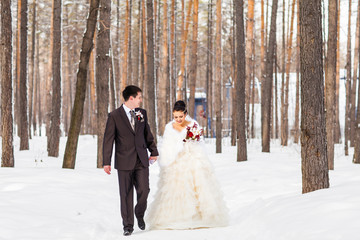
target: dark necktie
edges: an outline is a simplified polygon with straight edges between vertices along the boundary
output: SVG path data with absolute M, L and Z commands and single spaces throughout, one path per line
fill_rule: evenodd
M 135 112 L 136 111 L 132 110 L 130 112 L 131 117 L 130 122 L 133 129 L 134 131 L 135 129 Z

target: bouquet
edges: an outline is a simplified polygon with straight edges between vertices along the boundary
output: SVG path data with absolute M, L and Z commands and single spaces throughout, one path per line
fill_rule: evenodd
M 198 141 L 200 141 L 200 138 L 203 134 L 203 129 L 200 127 L 195 123 L 194 122 L 193 126 L 187 126 L 187 133 L 185 139 L 183 139 L 183 142 Z

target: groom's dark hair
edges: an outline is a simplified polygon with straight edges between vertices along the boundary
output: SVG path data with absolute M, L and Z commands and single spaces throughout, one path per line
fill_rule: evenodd
M 130 85 L 126 86 L 122 93 L 123 97 L 126 103 L 126 101 L 131 97 L 129 96 L 133 96 L 135 98 L 138 94 L 138 93 L 143 91 L 138 87 L 133 85 Z

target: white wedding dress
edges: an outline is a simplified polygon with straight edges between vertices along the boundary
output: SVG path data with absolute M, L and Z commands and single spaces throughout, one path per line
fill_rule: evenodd
M 164 134 L 160 150 L 160 155 L 158 161 L 161 167 L 157 191 L 146 218 L 147 222 L 150 226 L 150 229 L 190 229 L 226 226 L 228 223 L 228 210 L 226 206 L 218 183 L 211 164 L 205 151 L 204 143 L 201 139 L 199 142 L 183 142 L 187 132 L 186 127 L 180 132 L 173 128 L 173 121 L 166 125 Z M 187 126 L 193 126 L 195 121 L 188 117 L 186 118 L 191 123 Z

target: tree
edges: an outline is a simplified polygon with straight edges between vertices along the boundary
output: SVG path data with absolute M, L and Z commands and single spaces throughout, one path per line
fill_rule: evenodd
M 336 71 L 335 92 L 335 103 L 334 110 L 335 108 L 334 123 L 334 143 L 340 143 L 341 133 L 340 126 L 339 105 L 339 99 L 340 79 L 340 10 L 340 0 L 337 0 L 338 5 L 337 14 L 337 38 L 336 63 Z
M 294 20 L 295 10 L 295 0 L 293 0 L 292 3 L 292 8 L 290 30 L 290 34 L 288 44 L 288 51 L 286 69 L 286 83 L 284 93 L 285 91 L 284 108 L 284 115 L 282 127 L 282 132 L 281 136 L 282 144 L 283 146 L 287 146 L 288 138 L 288 116 L 289 96 L 289 90 L 290 72 L 292 52 L 293 31 Z
M 70 126 L 68 139 L 66 145 L 64 157 L 63 162 L 63 168 L 74 168 L 75 166 L 76 155 L 78 139 L 80 131 L 81 124 L 83 117 L 83 112 L 85 97 L 87 81 L 87 73 L 90 55 L 91 51 L 93 47 L 93 39 L 97 20 L 97 16 L 99 5 L 99 0 L 91 0 L 90 3 L 89 14 L 87 20 L 86 30 L 83 37 L 82 45 L 80 54 L 80 58 L 79 69 L 77 75 L 75 99 L 72 113 Z
M 297 25 L 297 38 L 296 57 L 296 100 L 295 113 L 294 132 L 294 143 L 298 143 L 300 135 L 299 122 L 299 114 L 300 108 L 299 104 L 300 100 L 300 54 L 300 24 L 298 24 Z M 299 0 L 297 2 L 297 19 L 298 23 L 299 23 Z
M 238 112 L 234 109 L 237 105 L 236 88 L 237 80 L 236 82 L 237 77 L 236 58 L 236 13 L 235 11 L 237 3 L 236 1 L 233 1 L 232 18 L 232 23 L 231 34 L 230 32 L 231 39 L 229 39 L 229 41 L 231 49 L 231 77 L 233 80 L 231 91 L 231 102 L 232 106 L 231 121 L 231 146 L 236 146 L 237 138 L 237 116 Z
M 350 123 L 351 123 L 350 119 L 351 89 L 351 19 L 352 1 L 349 1 L 348 32 L 347 45 L 346 66 L 346 102 L 345 121 L 344 134 L 345 138 L 345 142 L 344 147 L 346 157 L 349 153 L 348 152 L 348 146 L 350 131 Z
M 300 5 L 300 51 L 301 73 L 301 147 L 302 169 L 302 192 L 305 193 L 329 187 L 326 139 L 324 100 L 323 59 L 322 45 L 321 4 L 321 0 L 301 0 Z
M 192 40 L 192 45 L 191 52 L 189 80 L 190 82 L 190 92 L 188 108 L 190 116 L 195 118 L 195 95 L 196 83 L 197 73 L 198 47 L 198 14 L 199 0 L 194 0 L 193 15 L 193 19 Z
M 265 57 L 266 51 L 266 39 L 265 41 L 266 33 L 265 22 L 264 18 L 265 14 L 264 7 L 264 0 L 261 0 L 261 48 L 260 52 L 261 70 L 261 83 L 263 83 L 265 82 L 266 72 L 266 55 Z
M 146 56 L 147 54 L 147 65 L 146 78 L 148 89 L 147 87 L 148 107 L 147 105 L 148 111 L 148 116 L 150 128 L 154 136 L 156 143 L 157 135 L 156 119 L 155 106 L 155 89 L 156 83 L 155 79 L 154 56 L 154 26 L 153 9 L 153 5 L 152 0 L 146 0 L 147 14 L 147 40 L 148 46 Z
M 166 102 L 168 101 L 167 96 L 167 84 L 169 81 L 169 74 L 168 41 L 168 5 L 167 0 L 163 0 L 163 13 L 164 15 L 162 23 L 162 43 L 161 66 L 161 70 L 159 75 L 158 88 L 159 89 L 158 96 L 158 105 L 161 106 L 158 110 L 158 117 L 159 135 L 163 135 L 164 129 L 167 122 L 166 116 L 169 110 L 166 106 Z
M 12 105 L 12 31 L 11 0 L 1 0 L 1 68 L 1 112 L 2 134 L 2 150 L 1 167 L 14 167 L 13 137 L 13 128 Z
M 121 92 L 126 86 L 127 85 L 132 83 L 130 82 L 129 81 L 130 77 L 129 76 L 129 68 L 129 64 L 132 64 L 129 61 L 130 48 L 130 44 L 129 44 L 131 40 L 130 38 L 131 26 L 130 22 L 131 14 L 131 10 L 130 5 L 132 4 L 128 2 L 132 0 L 126 0 L 126 11 L 125 18 L 124 43 L 124 49 L 122 73 L 121 86 Z
M 100 14 L 99 18 L 100 24 L 98 31 L 96 43 L 96 85 L 97 105 L 97 137 L 98 141 L 97 154 L 97 167 L 102 169 L 103 163 L 103 138 L 105 130 L 106 125 L 106 121 L 108 113 L 109 99 L 109 79 L 110 61 L 109 57 L 110 47 L 110 24 L 111 4 L 111 0 L 100 0 Z
M 148 86 L 148 81 L 146 81 L 147 68 L 148 68 L 147 50 L 148 46 L 146 38 L 147 38 L 146 31 L 147 27 L 146 12 L 145 1 L 142 1 L 142 33 L 141 31 L 142 39 L 142 47 L 141 52 L 142 50 L 141 67 L 141 83 L 143 91 L 145 93 L 147 93 Z M 147 108 L 149 99 L 144 93 L 144 104 L 144 108 Z
M 19 123 L 20 127 L 20 150 L 29 150 L 29 138 L 28 121 L 27 106 L 28 108 L 27 99 L 27 21 L 27 7 L 28 3 L 27 0 L 21 0 L 20 3 L 21 16 L 20 23 L 20 82 L 19 90 L 20 106 L 19 105 L 20 112 L 20 119 Z
M 268 46 L 268 50 L 266 56 L 266 77 L 262 85 L 261 92 L 262 90 L 261 99 L 261 111 L 262 133 L 262 152 L 270 152 L 270 136 L 271 114 L 271 97 L 272 93 L 273 65 L 274 54 L 275 50 L 276 38 L 276 23 L 278 2 L 277 0 L 273 0 L 272 9 L 271 22 Z
M 221 8 L 221 0 L 216 0 L 216 28 L 215 45 L 216 43 L 215 64 L 216 68 L 215 75 L 215 102 L 216 130 L 216 153 L 221 153 L 221 149 L 222 145 L 221 143 L 222 139 L 222 100 L 221 96 L 222 88 L 222 64 L 221 57 L 222 53 L 221 38 L 222 19 Z
M 206 133 L 207 137 L 212 136 L 212 126 L 213 106 L 212 102 L 213 98 L 213 53 L 212 55 L 213 49 L 213 26 L 212 28 L 213 20 L 213 9 L 212 11 L 213 4 L 212 0 L 208 3 L 208 19 L 207 40 L 207 44 L 208 52 L 207 50 L 206 72 L 206 87 L 207 99 L 206 106 L 207 124 Z M 209 124 L 209 120 L 210 118 L 210 122 Z
M 286 7 L 285 0 L 283 0 L 282 17 L 282 49 L 281 66 L 282 64 L 281 71 L 281 117 L 281 121 L 280 119 L 281 125 L 281 145 L 283 145 L 282 136 L 284 134 L 283 130 L 285 121 L 284 122 L 285 109 L 284 104 L 285 106 L 285 79 L 286 59 L 286 45 L 285 34 L 286 36 L 285 29 L 285 9 Z
M 34 0 L 33 3 L 32 10 L 33 8 L 32 15 L 32 20 L 31 41 L 31 50 L 30 54 L 29 83 L 29 132 L 29 136 L 31 140 L 31 126 L 33 115 L 33 110 L 34 88 L 35 68 L 35 40 L 36 30 L 35 32 L 36 26 L 36 0 Z
M 332 170 L 334 169 L 334 141 L 335 103 L 336 103 L 335 98 L 336 72 L 337 52 L 336 54 L 337 44 L 337 0 L 329 0 L 329 28 L 328 37 L 327 56 L 326 60 L 327 64 L 326 70 L 327 72 L 325 81 L 326 81 L 325 89 L 326 93 L 326 125 L 327 139 L 328 159 L 329 169 Z
M 60 132 L 61 134 L 60 125 L 61 103 L 61 0 L 53 0 L 52 27 L 53 34 L 52 43 L 52 104 L 51 119 L 50 134 L 48 137 L 49 146 L 48 153 L 49 156 L 58 157 L 59 153 Z
M 247 20 L 246 41 L 246 67 L 246 75 L 245 88 L 246 116 L 246 128 L 247 136 L 250 136 L 249 132 L 250 128 L 250 122 L 249 124 L 250 114 L 250 101 L 251 91 L 250 87 L 251 87 L 252 74 L 252 70 L 254 67 L 254 62 L 255 56 L 253 56 L 253 52 L 252 47 L 253 49 L 254 35 L 254 21 L 255 23 L 254 14 L 254 4 L 255 6 L 254 0 L 248 0 L 248 13 Z
M 236 55 L 237 75 L 236 79 L 237 101 L 237 106 L 239 107 L 234 108 L 238 112 L 237 121 L 238 142 L 237 143 L 237 160 L 238 162 L 247 160 L 247 146 L 246 142 L 245 109 L 245 87 L 246 83 L 245 54 L 245 44 L 244 21 L 244 13 L 243 0 L 238 0 L 240 1 L 236 1 Z
M 354 149 L 353 162 L 357 164 L 359 164 L 360 162 L 360 111 L 357 111 L 356 119 L 355 136 L 355 144 Z M 360 102 L 360 97 L 358 97 L 357 107 L 359 110 Z M 358 50 L 359 51 L 357 57 L 359 58 L 358 61 L 359 64 L 360 60 L 360 48 L 356 50 Z M 360 0 L 358 2 L 358 12 L 360 12 Z M 360 92 L 360 84 L 358 84 L 358 96 L 360 96 L 359 94 Z M 360 25 L 359 23 L 357 27 L 359 32 L 360 34 Z M 360 39 L 360 38 L 358 38 L 355 40 L 360 41 Z M 360 43 L 360 42 L 358 44 L 359 47 Z M 354 83 L 353 86 L 355 85 L 356 86 Z
M 351 104 L 350 109 L 350 141 L 351 145 L 349 146 L 354 147 L 355 145 L 355 138 L 356 120 L 355 116 L 356 100 L 356 90 L 358 74 L 359 56 L 360 33 L 360 26 L 359 28 L 360 22 L 360 12 L 358 9 L 357 16 L 356 26 L 355 41 L 354 57 L 353 68 L 353 72 L 351 89 L 350 104 Z
M 171 0 L 171 12 L 170 33 L 170 64 L 171 86 L 172 90 L 170 93 L 169 91 L 170 95 L 169 99 L 170 99 L 169 105 L 173 106 L 176 100 L 176 87 L 177 65 L 177 50 L 176 46 L 177 44 L 176 35 L 177 37 L 176 30 L 176 17 L 177 13 L 176 9 L 177 7 L 176 2 L 178 1 L 174 0 Z M 172 112 L 171 110 L 169 116 L 169 120 L 170 120 L 170 116 Z M 169 108 L 172 109 L 171 107 Z
M 189 4 L 186 18 L 186 22 L 183 23 L 182 26 L 181 49 L 180 66 L 180 71 L 177 86 L 177 94 L 176 98 L 177 100 L 182 99 L 185 91 L 183 88 L 184 77 L 185 73 L 185 54 L 187 43 L 188 32 L 192 7 L 193 1 L 194 0 L 189 0 Z M 185 11 L 183 11 L 183 14 L 185 14 Z

